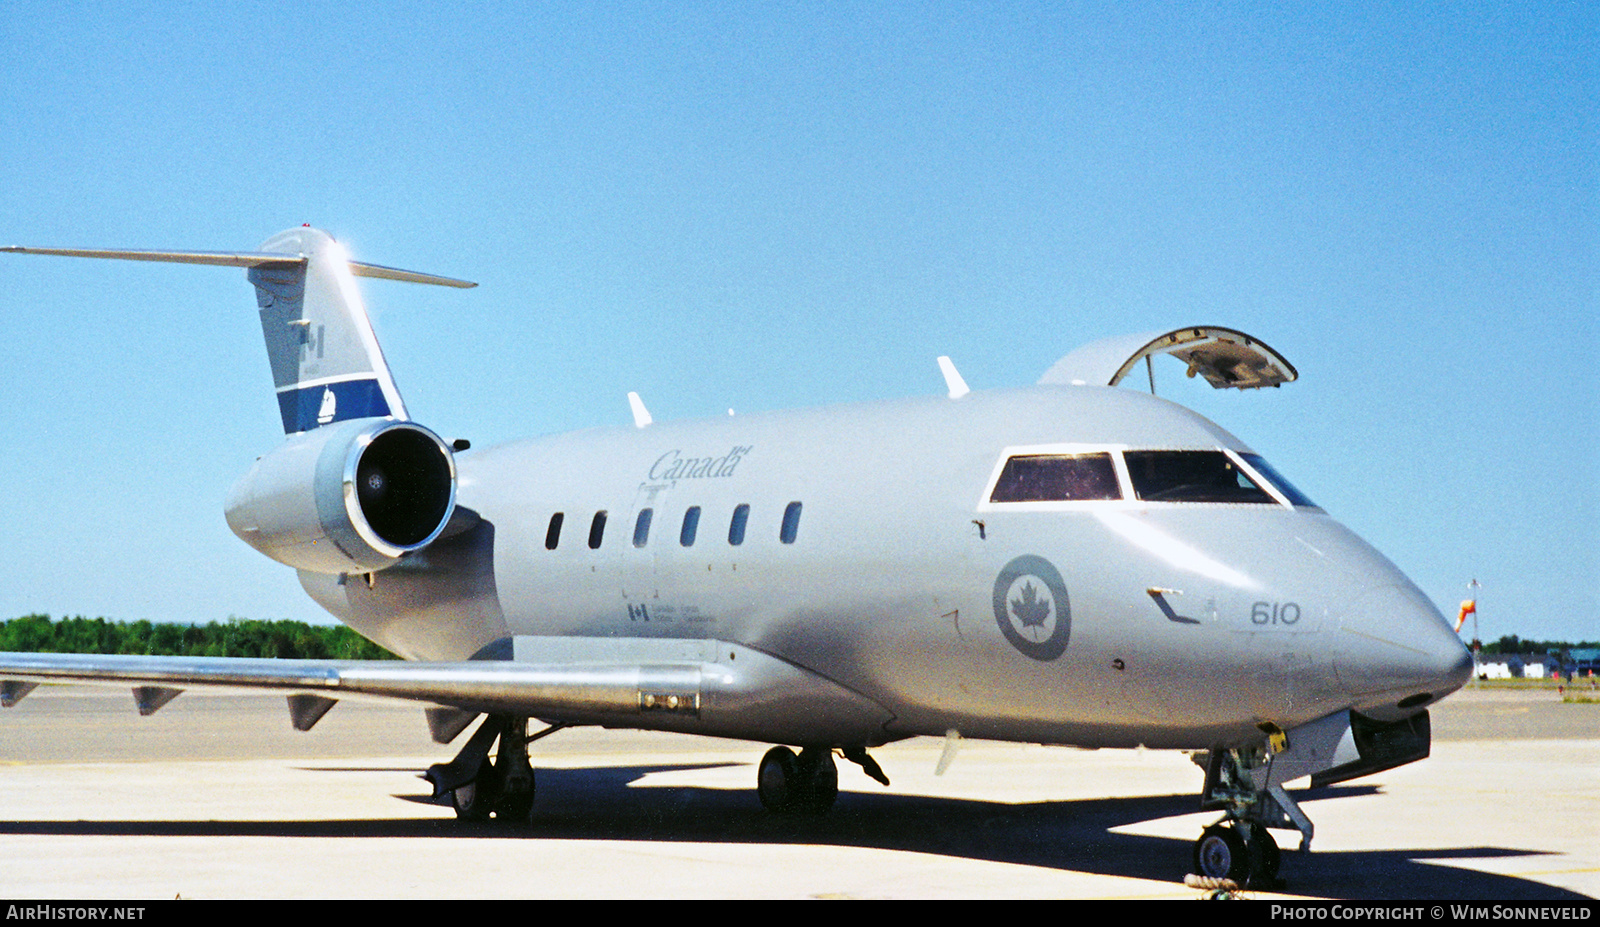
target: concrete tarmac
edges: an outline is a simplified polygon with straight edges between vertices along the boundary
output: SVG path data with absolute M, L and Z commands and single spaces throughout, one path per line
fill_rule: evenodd
M 430 742 L 418 708 L 343 701 L 309 734 L 292 731 L 281 696 L 186 693 L 151 718 L 138 718 L 127 691 L 44 687 L 0 716 L 0 896 L 13 898 L 169 899 L 174 898 L 1197 898 L 1184 884 L 1194 839 L 1218 815 L 1195 811 L 1202 773 L 1180 753 L 965 742 L 945 776 L 933 775 L 944 742 L 919 738 L 873 751 L 894 784 L 884 788 L 841 760 L 839 802 L 824 818 L 788 821 L 765 813 L 754 793 L 755 765 L 766 746 L 672 735 L 590 729 L 563 731 L 533 746 L 539 800 L 532 828 L 459 824 L 448 807 L 432 804 L 418 771 L 455 753 Z M 1258 898 L 1570 900 L 1600 895 L 1600 705 L 1561 705 L 1550 691 L 1468 690 L 1433 709 L 1434 755 L 1425 761 L 1322 790 L 1293 790 L 1317 828 L 1311 854 L 1294 853 L 1295 833 L 1274 831 L 1284 850 L 1281 893 L 1250 893 Z

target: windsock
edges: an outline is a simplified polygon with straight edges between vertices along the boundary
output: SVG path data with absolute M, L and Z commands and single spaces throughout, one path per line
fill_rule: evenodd
M 1465 600 L 1461 602 L 1457 623 L 1454 630 L 1459 633 L 1469 615 L 1474 614 L 1476 610 L 1475 600 Z

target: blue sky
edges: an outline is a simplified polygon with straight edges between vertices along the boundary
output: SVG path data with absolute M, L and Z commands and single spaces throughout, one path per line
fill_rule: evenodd
M 379 335 L 414 418 L 480 446 L 525 435 L 630 421 L 624 392 L 639 390 L 658 420 L 940 392 L 935 356 L 949 353 L 973 388 L 1026 385 L 1074 346 L 1109 335 L 1205 322 L 1261 336 L 1299 367 L 1301 382 L 1264 394 L 1220 395 L 1158 368 L 1159 389 L 1239 434 L 1326 508 L 1389 555 L 1450 614 L 1474 576 L 1482 582 L 1482 635 L 1600 639 L 1600 375 L 1596 375 L 1599 13 L 1593 4 L 1347 4 L 1331 10 L 1237 3 L 777 4 L 0 3 L 0 244 L 252 249 L 275 231 L 306 222 L 332 231 L 362 260 L 478 280 L 469 293 L 370 281 L 364 287 Z M 0 354 L 8 451 L 0 457 L 1 618 L 37 611 L 130 619 L 323 618 L 292 576 L 235 540 L 220 516 L 228 486 L 281 438 L 251 292 L 239 270 L 0 256 Z

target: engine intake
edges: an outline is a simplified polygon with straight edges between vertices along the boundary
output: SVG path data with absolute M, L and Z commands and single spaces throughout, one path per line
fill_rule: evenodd
M 434 433 L 413 423 L 382 418 L 351 420 L 291 436 L 283 446 L 260 458 L 231 491 L 225 512 L 230 528 L 255 549 L 284 564 L 318 573 L 372 572 L 388 567 L 404 555 L 425 547 L 441 533 L 455 508 L 456 473 L 451 448 Z

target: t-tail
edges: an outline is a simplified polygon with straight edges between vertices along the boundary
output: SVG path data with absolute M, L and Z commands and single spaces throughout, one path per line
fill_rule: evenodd
M 327 574 L 366 573 L 383 569 L 436 540 L 455 513 L 455 471 L 452 448 L 431 431 L 411 421 L 385 361 L 353 279 L 357 276 L 460 287 L 476 285 L 465 281 L 351 261 L 341 245 L 324 232 L 306 226 L 276 234 L 254 252 L 114 250 L 6 247 L 9 252 L 244 267 L 254 288 L 286 441 L 259 459 L 231 490 L 224 514 L 235 533 L 265 555 L 301 570 Z
M 13 246 L 0 249 L 7 252 L 245 267 L 256 292 L 264 338 L 285 433 L 290 435 L 350 419 L 379 417 L 410 420 L 373 331 L 353 278 L 359 276 L 466 288 L 476 284 L 460 280 L 352 261 L 341 245 L 323 231 L 305 226 L 276 234 L 254 252 L 176 251 L 44 248 Z

